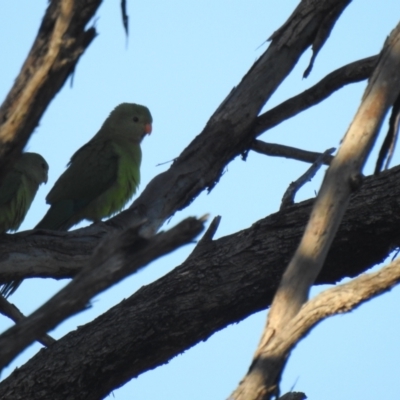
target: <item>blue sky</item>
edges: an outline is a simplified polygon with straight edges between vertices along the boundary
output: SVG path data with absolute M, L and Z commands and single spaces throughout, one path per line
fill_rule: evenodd
M 226 0 L 197 2 L 178 0 L 168 2 L 153 0 L 142 2 L 128 1 L 130 31 L 128 47 L 121 22 L 119 2 L 105 0 L 94 21 L 99 34 L 80 61 L 76 70 L 72 88 L 69 81 L 53 100 L 28 144 L 27 150 L 41 153 L 50 165 L 49 183 L 41 188 L 21 228 L 30 229 L 41 219 L 47 209 L 44 198 L 74 152 L 94 135 L 110 111 L 122 101 L 146 104 L 154 115 L 153 134 L 144 140 L 141 191 L 154 176 L 168 168 L 169 164 L 159 165 L 175 158 L 203 128 L 209 117 L 267 46 L 266 39 L 290 16 L 298 1 Z M 310 399 L 362 398 L 366 400 L 381 398 L 400 398 L 397 364 L 400 358 L 399 289 L 395 288 L 389 293 L 369 302 L 350 314 L 331 318 L 319 325 L 293 352 L 283 376 L 282 391 L 294 389 L 304 391 Z M 265 322 L 266 312 L 260 312 L 218 333 L 163 366 L 145 374 L 112 393 L 115 399 L 222 399 L 228 397 L 248 368 Z M 222 220 L 216 238 L 237 231 L 278 210 L 283 192 L 308 166 L 303 163 L 250 153 L 246 163 L 238 158 L 232 161 L 218 184 L 210 194 L 203 193 L 186 209 L 176 214 L 166 227 L 171 226 L 189 215 L 222 215 Z M 332 70 L 357 59 L 378 53 L 386 37 L 399 21 L 399 6 L 396 0 L 356 0 L 346 9 L 319 55 L 309 78 L 303 80 L 302 75 L 312 52 L 307 51 L 291 74 L 266 105 L 265 110 L 311 86 Z M 365 86 L 364 82 L 343 89 L 323 103 L 280 125 L 262 136 L 263 140 L 319 151 L 338 146 L 358 106 Z M 0 49 L 2 56 L 0 95 L 3 100 L 10 88 L 36 35 L 47 1 L 21 1 L 4 3 L 0 17 Z M 62 323 L 51 335 L 58 338 L 102 313 L 144 285 L 150 283 L 181 263 L 194 247 L 186 247 L 160 260 L 97 297 L 91 309 Z M 29 280 L 10 298 L 25 314 L 29 314 L 66 283 L 47 280 Z M 297 201 L 313 197 L 321 182 L 322 171 L 298 193 Z M 38 351 L 41 346 L 34 344 L 2 375 L 8 374 Z M 11 323 L 0 317 L 0 330 L 6 329 Z M 373 160 L 365 168 L 366 175 L 372 172 Z M 399 164 L 398 150 L 391 165 Z M 375 149 L 370 160 L 377 158 Z

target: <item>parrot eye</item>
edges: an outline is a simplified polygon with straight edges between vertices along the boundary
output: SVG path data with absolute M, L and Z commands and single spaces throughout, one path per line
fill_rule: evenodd
M 139 121 L 138 117 L 135 116 L 133 119 L 134 122 L 138 122 Z
M 41 165 L 43 169 L 46 169 L 46 165 L 47 164 L 43 163 Z

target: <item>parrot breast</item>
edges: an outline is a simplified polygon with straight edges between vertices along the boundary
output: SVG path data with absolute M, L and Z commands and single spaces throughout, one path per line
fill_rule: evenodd
M 135 144 L 123 145 L 119 143 L 113 143 L 114 152 L 118 155 L 118 164 L 117 175 L 115 183 L 109 188 L 85 207 L 82 217 L 95 222 L 101 220 L 102 218 L 109 217 L 120 211 L 135 193 L 140 182 L 140 167 L 142 155 L 139 143 Z

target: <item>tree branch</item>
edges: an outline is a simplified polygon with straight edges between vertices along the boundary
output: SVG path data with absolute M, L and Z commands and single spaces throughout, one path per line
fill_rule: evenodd
M 359 82 L 369 78 L 375 67 L 379 56 L 372 56 L 346 65 L 330 73 L 315 85 L 301 93 L 287 100 L 258 117 L 254 128 L 252 134 L 256 137 L 275 126 L 309 108 L 319 103 L 347 84 Z
M 255 140 L 251 146 L 251 150 L 270 156 L 283 157 L 309 163 L 313 163 L 317 161 L 323 154 L 324 156 L 321 161 L 322 164 L 329 165 L 333 158 L 330 154 L 320 153 L 308 151 L 288 146 L 277 144 L 271 143 L 267 143 L 260 140 Z
M 0 295 L 0 312 L 11 319 L 16 323 L 21 321 L 26 318 L 15 305 L 8 302 L 4 297 Z M 40 342 L 40 343 L 47 347 L 54 343 L 55 343 L 55 339 L 50 336 L 46 334 L 37 340 Z
M 283 276 L 270 310 L 267 323 L 249 371 L 232 395 L 232 399 L 255 400 L 269 399 L 276 394 L 283 366 L 289 354 L 280 354 L 280 358 L 276 358 L 274 347 L 275 340 L 295 316 L 308 297 L 309 290 L 319 273 L 346 209 L 352 192 L 361 185 L 361 170 L 374 143 L 385 115 L 400 93 L 400 23 L 392 32 L 386 42 L 380 55 L 379 61 L 366 89 L 362 102 L 343 140 L 341 145 L 326 174 L 301 241 Z
M 175 227 L 166 232 L 159 234 L 148 240 L 144 239 L 137 234 L 140 226 L 133 229 L 127 230 L 106 240 L 112 244 L 105 246 L 100 244 L 93 255 L 88 266 L 81 271 L 69 284 L 28 317 L 22 320 L 16 325 L 0 335 L 0 368 L 4 367 L 21 351 L 39 337 L 55 327 L 59 323 L 68 317 L 86 308 L 89 300 L 97 294 L 148 264 L 152 261 L 193 240 L 203 229 L 203 222 L 194 218 L 187 218 Z
M 354 195 L 350 206 L 352 215 L 357 216 L 352 219 L 349 214 L 345 219 L 346 229 L 339 232 L 339 240 L 343 249 L 337 259 L 336 266 L 331 265 L 331 274 L 325 283 L 335 283 L 348 273 L 354 276 L 380 260 L 399 243 L 398 238 L 398 228 L 400 220 L 395 217 L 400 210 L 397 200 L 400 196 L 400 177 L 399 168 L 394 168 L 375 177 L 366 177 L 358 194 Z M 80 231 L 63 232 L 35 230 L 11 235 L 3 235 L 0 247 L 2 258 L 0 265 L 0 282 L 11 280 L 40 277 L 57 279 L 72 278 L 87 265 L 93 251 L 107 231 L 97 235 L 77 235 Z M 209 241 L 219 249 L 228 240 L 230 244 L 220 255 L 218 251 L 207 256 L 218 259 L 224 264 L 231 260 L 236 266 L 250 260 L 243 261 L 236 250 L 241 243 L 251 253 L 255 263 L 260 266 L 264 257 L 258 250 L 267 252 L 272 264 L 267 264 L 272 268 L 274 264 L 288 263 L 289 259 L 277 255 L 266 245 L 259 246 L 260 241 L 265 242 L 258 234 L 260 230 L 268 232 L 268 241 L 272 249 L 282 246 L 285 252 L 293 252 L 301 237 L 301 233 L 311 210 L 312 200 L 308 200 L 259 221 L 248 229 L 215 241 Z M 339 261 L 350 256 L 345 253 L 351 250 L 354 256 L 344 268 L 339 267 L 344 264 Z M 365 256 L 353 249 L 365 247 Z M 287 226 L 275 221 L 290 221 Z M 283 237 L 292 240 L 279 244 Z M 218 265 L 216 261 L 209 260 L 212 265 Z M 378 241 L 374 232 L 380 232 Z M 358 222 L 358 215 L 362 216 Z
M 288 188 L 283 195 L 281 203 L 280 210 L 294 204 L 294 199 L 297 192 L 302 186 L 312 179 L 321 167 L 323 163 L 328 157 L 333 157 L 329 155 L 337 149 L 333 148 L 330 148 L 320 155 L 304 174 L 303 174 L 295 181 L 290 184 Z

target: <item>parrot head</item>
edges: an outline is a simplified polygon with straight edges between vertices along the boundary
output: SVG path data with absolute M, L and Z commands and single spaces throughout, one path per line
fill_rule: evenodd
M 26 152 L 27 153 L 22 153 L 21 157 L 15 162 L 14 168 L 27 176 L 37 183 L 38 185 L 42 183 L 47 183 L 48 177 L 49 166 L 45 159 L 40 155 L 36 153 Z
M 148 108 L 144 106 L 132 103 L 122 103 L 115 108 L 104 123 L 103 128 L 114 130 L 125 136 L 133 138 L 136 142 L 140 143 L 144 136 L 151 133 L 152 129 L 152 117 Z

